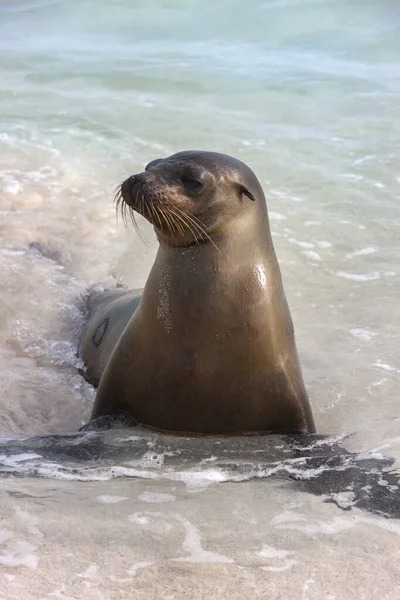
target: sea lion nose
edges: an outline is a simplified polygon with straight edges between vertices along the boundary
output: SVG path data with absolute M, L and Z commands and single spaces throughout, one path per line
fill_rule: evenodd
M 135 183 L 139 183 L 143 178 L 141 176 L 142 174 L 140 173 L 138 174 L 136 174 L 129 177 L 127 181 L 132 185 Z
M 130 184 L 133 185 L 139 183 L 151 183 L 156 179 L 156 175 L 153 173 L 149 171 L 145 171 L 138 174 L 132 175 L 129 179 Z
M 124 196 L 131 193 L 133 187 L 136 182 L 136 176 L 132 176 L 128 178 L 122 183 L 121 188 L 122 193 Z
M 135 196 L 134 189 L 139 184 L 152 184 L 156 178 L 155 174 L 147 172 L 142 172 L 137 174 L 132 175 L 126 179 L 123 183 L 121 187 L 122 194 L 126 201 L 133 195 Z

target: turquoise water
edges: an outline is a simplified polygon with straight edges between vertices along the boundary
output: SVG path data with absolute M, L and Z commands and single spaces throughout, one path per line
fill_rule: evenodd
M 94 394 L 77 372 L 76 348 L 83 321 L 80 298 L 92 283 L 144 285 L 158 245 L 148 224 L 140 222 L 148 244 L 116 222 L 112 199 L 117 184 L 152 159 L 185 149 L 217 150 L 239 157 L 257 173 L 266 195 L 274 241 L 295 326 L 300 357 L 319 432 L 342 436 L 347 450 L 383 454 L 400 460 L 399 355 L 400 167 L 400 6 L 393 0 L 255 0 L 247 3 L 228 0 L 0 1 L 0 9 L 0 311 L 0 436 L 14 438 L 73 432 L 88 418 Z M 193 583 L 193 598 L 211 597 L 207 582 L 213 580 L 221 598 L 277 597 L 311 599 L 349 598 L 357 585 L 362 597 L 396 598 L 396 571 L 391 563 L 377 562 L 371 548 L 383 547 L 382 559 L 395 555 L 399 530 L 352 510 L 349 514 L 278 483 L 219 486 L 219 470 L 210 466 L 206 493 L 194 495 L 183 486 L 193 475 L 184 472 L 180 481 L 164 481 L 163 458 L 148 459 L 142 460 L 141 496 L 131 481 L 109 481 L 119 472 L 100 462 L 94 484 L 89 471 L 46 463 L 42 470 L 46 477 L 80 478 L 80 488 L 69 482 L 3 480 L 1 493 L 11 501 L 2 513 L 11 532 L 0 560 L 11 578 L 14 566 L 21 568 L 17 578 L 4 580 L 4 597 L 42 598 L 51 593 L 59 597 L 127 598 L 126 588 L 140 567 L 143 597 L 183 598 L 188 580 Z M 144 542 L 135 549 L 134 565 L 117 571 L 97 525 L 90 521 L 99 558 L 88 559 L 87 537 L 76 545 L 72 534 L 86 530 L 86 513 L 108 523 L 112 543 L 131 558 L 132 548 L 120 547 L 128 521 Z M 102 506 L 167 497 L 174 508 L 123 514 Z M 191 563 L 177 592 L 162 576 L 175 558 L 190 551 Z M 45 544 L 50 539 L 65 544 L 64 552 L 76 555 L 72 567 L 55 568 Z M 53 526 L 59 510 L 74 522 L 58 539 Z M 46 587 L 41 576 L 29 576 L 38 563 L 42 573 L 58 573 L 53 587 Z M 30 242 L 39 242 L 49 250 L 50 260 L 29 248 Z M 336 503 L 348 508 L 354 499 L 347 487 Z M 233 551 L 237 521 L 240 525 L 242 548 Z M 14 503 L 19 493 L 27 498 L 14 515 Z M 43 494 L 46 510 L 41 513 L 35 500 Z M 18 472 L 18 458 L 13 461 L 7 464 L 10 472 Z M 214 554 L 201 547 L 203 533 Z M 223 510 L 229 488 L 229 514 Z M 40 452 L 33 462 L 40 473 Z M 348 570 L 350 548 L 354 569 Z M 195 588 L 201 580 L 205 596 Z M 146 587 L 156 572 L 153 589 Z

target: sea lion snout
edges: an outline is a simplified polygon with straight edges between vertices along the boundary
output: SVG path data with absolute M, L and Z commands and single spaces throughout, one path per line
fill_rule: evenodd
M 132 175 L 123 182 L 120 189 L 122 195 L 123 201 L 127 203 L 129 206 L 133 206 L 133 202 L 134 196 L 133 192 L 135 184 L 137 183 L 136 175 Z
M 136 208 L 136 205 L 138 197 L 138 192 L 139 188 L 143 186 L 143 184 L 150 185 L 154 182 L 156 178 L 153 173 L 145 172 L 132 175 L 123 182 L 121 186 L 121 191 L 122 197 L 125 203 L 132 208 Z

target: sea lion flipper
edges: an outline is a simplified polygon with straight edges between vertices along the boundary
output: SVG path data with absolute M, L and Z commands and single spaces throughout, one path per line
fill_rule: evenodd
M 85 364 L 84 378 L 90 383 L 96 387 L 99 383 L 101 376 L 115 346 L 127 324 L 137 308 L 141 300 L 142 290 L 129 290 L 118 288 L 107 290 L 100 290 L 96 288 L 89 293 L 86 302 L 88 321 L 83 334 L 79 350 L 79 355 Z

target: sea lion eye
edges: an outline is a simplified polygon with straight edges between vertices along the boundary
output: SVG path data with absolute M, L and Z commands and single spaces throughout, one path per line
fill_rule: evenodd
M 194 176 L 190 175 L 184 175 L 180 178 L 185 187 L 190 189 L 194 191 L 200 190 L 203 185 L 203 184 L 199 179 Z
M 250 200 L 254 201 L 256 200 L 252 193 L 245 187 L 243 186 L 241 186 L 240 189 L 241 194 L 243 194 L 247 196 Z

